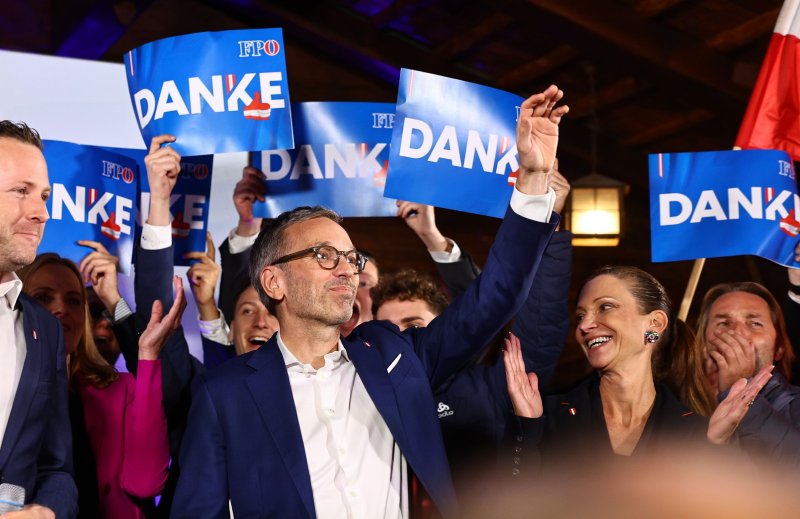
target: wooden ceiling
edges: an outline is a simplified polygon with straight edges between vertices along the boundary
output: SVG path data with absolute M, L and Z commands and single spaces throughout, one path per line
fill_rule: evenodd
M 556 82 L 564 91 L 572 112 L 563 121 L 559 156 L 560 168 L 572 180 L 591 172 L 591 129 L 595 120 L 599 131 L 598 171 L 631 185 L 626 202 L 625 235 L 619 247 L 575 249 L 575 282 L 602 263 L 627 263 L 644 266 L 664 281 L 674 299 L 681 299 L 691 262 L 651 265 L 646 154 L 654 152 L 718 150 L 731 148 L 781 6 L 781 0 L 304 0 L 76 0 L 1 0 L 0 48 L 119 62 L 123 53 L 148 41 L 191 32 L 262 27 L 283 27 L 292 101 L 395 101 L 399 68 L 406 67 L 481 83 L 526 96 Z M 381 255 L 385 269 L 408 264 L 429 269 L 429 261 L 410 235 L 401 223 L 361 218 L 350 226 L 356 239 Z M 781 269 L 757 258 L 712 259 L 700 285 L 701 290 L 720 280 L 756 278 L 782 294 L 785 275 Z M 440 216 L 442 230 L 470 248 L 483 261 L 497 221 L 444 211 Z M 596 82 L 596 113 L 589 86 L 589 69 Z

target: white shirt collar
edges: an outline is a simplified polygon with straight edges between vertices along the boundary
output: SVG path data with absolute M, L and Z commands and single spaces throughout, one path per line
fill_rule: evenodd
M 4 298 L 9 309 L 14 309 L 22 290 L 22 282 L 14 272 L 6 272 L 0 279 L 0 298 Z
M 277 333 L 277 343 L 287 369 L 294 371 L 299 371 L 305 373 L 314 373 L 318 371 L 309 364 L 304 364 L 298 360 L 286 346 L 282 339 L 279 330 Z M 338 342 L 337 349 L 325 355 L 326 362 L 326 366 L 330 365 L 332 368 L 344 363 L 350 361 L 349 356 L 340 339 Z

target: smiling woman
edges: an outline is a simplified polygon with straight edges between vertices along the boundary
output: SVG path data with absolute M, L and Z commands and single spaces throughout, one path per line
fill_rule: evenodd
M 74 263 L 54 253 L 44 253 L 37 256 L 33 262 L 18 273 L 23 282 L 24 291 L 35 299 L 59 319 L 64 330 L 65 349 L 69 359 L 69 372 L 71 376 L 79 371 L 79 366 L 83 366 L 83 372 L 102 386 L 106 386 L 117 377 L 114 371 L 101 357 L 94 343 L 91 331 L 91 318 L 87 302 L 87 296 L 82 277 Z
M 78 491 L 81 516 L 92 517 L 140 518 L 149 501 L 163 489 L 168 472 L 169 458 L 165 415 L 162 404 L 161 361 L 147 355 L 150 348 L 140 339 L 139 360 L 136 378 L 127 373 L 120 374 L 103 358 L 93 339 L 91 318 L 83 276 L 75 263 L 54 253 L 39 254 L 32 263 L 18 272 L 24 291 L 60 320 L 63 329 L 70 391 L 69 407 L 72 430 L 74 469 Z
M 747 409 L 747 404 L 767 381 L 768 373 L 760 374 L 746 387 L 742 382 L 712 416 L 715 401 L 701 370 L 701 357 L 692 332 L 682 321 L 674 318 L 671 303 L 662 285 L 649 274 L 635 267 L 611 266 L 597 270 L 583 286 L 578 296 L 576 337 L 595 373 L 569 393 L 541 398 L 535 375 L 525 375 L 518 340 L 512 336 L 507 342 L 504 355 L 509 393 L 518 419 L 517 443 L 533 443 L 534 451 L 538 448 L 546 459 L 556 453 L 559 460 L 569 456 L 600 461 L 614 455 L 630 456 L 651 453 L 666 441 L 684 444 L 704 443 L 707 437 L 713 443 L 727 442 Z M 702 415 L 711 416 L 710 423 Z

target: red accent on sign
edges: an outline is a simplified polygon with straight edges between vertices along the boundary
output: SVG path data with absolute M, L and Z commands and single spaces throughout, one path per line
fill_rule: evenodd
M 130 168 L 123 168 L 121 174 L 121 176 L 123 180 L 126 184 L 130 184 L 133 182 L 134 178 L 134 173 L 132 169 Z
M 277 40 L 271 39 L 273 40 L 268 40 L 264 42 L 264 49 L 265 53 L 269 56 L 273 56 L 277 55 L 280 51 L 280 46 Z

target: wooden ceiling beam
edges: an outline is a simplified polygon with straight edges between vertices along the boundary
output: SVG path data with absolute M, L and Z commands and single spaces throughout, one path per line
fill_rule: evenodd
M 454 60 L 445 60 L 428 48 L 407 38 L 401 38 L 396 33 L 377 30 L 368 18 L 348 14 L 329 2 L 318 2 L 311 6 L 298 7 L 296 3 L 288 1 L 260 1 L 253 5 L 232 4 L 222 0 L 199 0 L 249 24 L 256 26 L 282 26 L 286 37 L 299 44 L 306 44 L 311 51 L 322 54 L 346 66 L 352 67 L 371 77 L 396 87 L 397 77 L 393 79 L 383 70 L 388 67 L 404 67 L 495 86 L 497 81 L 469 67 L 458 66 Z M 606 134 L 601 134 L 598 143 L 601 155 L 615 158 L 603 168 L 607 173 L 634 185 L 646 185 L 646 163 L 638 153 L 620 145 L 618 141 Z M 590 164 L 588 154 L 590 138 L 589 129 L 582 122 L 568 116 L 562 120 L 559 154 L 565 164 Z M 516 19 L 529 20 L 531 10 L 524 0 L 498 0 L 502 7 L 510 8 L 509 14 Z M 610 98 L 616 95 L 610 90 L 604 94 Z M 605 59 L 615 60 L 620 58 L 613 55 Z M 630 88 L 622 81 L 620 88 Z M 516 92 L 522 96 L 530 92 Z
M 551 51 L 528 62 L 523 64 L 497 79 L 495 85 L 499 88 L 507 90 L 516 90 L 525 85 L 537 80 L 543 75 L 573 60 L 579 56 L 579 52 L 568 45 L 560 45 Z
M 634 9 L 636 12 L 648 18 L 655 17 L 686 3 L 687 0 L 642 0 L 635 4 Z
M 698 108 L 683 114 L 676 114 L 668 119 L 661 120 L 658 124 L 651 125 L 647 130 L 638 132 L 631 137 L 622 140 L 622 145 L 633 147 L 639 147 L 644 145 L 672 135 L 708 120 L 715 115 L 711 112 L 703 108 Z
M 375 28 L 382 29 L 386 28 L 393 20 L 405 11 L 414 7 L 418 2 L 414 0 L 395 0 L 381 10 L 370 17 L 371 21 Z
M 539 11 L 559 18 L 568 24 L 572 32 L 581 31 L 595 36 L 628 54 L 679 75 L 687 79 L 719 91 L 738 101 L 746 101 L 749 96 L 747 90 L 735 85 L 733 81 L 735 62 L 725 55 L 707 47 L 704 42 L 650 20 L 614 0 L 571 0 L 567 2 L 560 0 L 528 0 L 528 4 Z M 547 21 L 539 24 L 545 30 Z
M 728 52 L 742 47 L 764 36 L 772 34 L 780 9 L 781 8 L 774 8 L 758 15 L 737 26 L 722 32 L 707 40 L 707 45 L 721 52 Z
M 630 76 L 613 83 L 598 91 L 596 95 L 596 104 L 598 110 L 602 110 L 607 109 L 611 106 L 630 98 L 641 90 L 641 86 L 634 77 Z M 569 103 L 570 111 L 568 116 L 576 118 L 585 117 L 591 114 L 592 106 L 592 101 L 589 95 L 580 97 L 572 97 Z
M 510 25 L 515 19 L 506 13 L 499 11 L 493 13 L 478 24 L 463 33 L 457 34 L 441 45 L 433 52 L 443 59 L 455 59 L 460 57 L 468 52 L 488 39 L 496 33 L 500 32 Z

